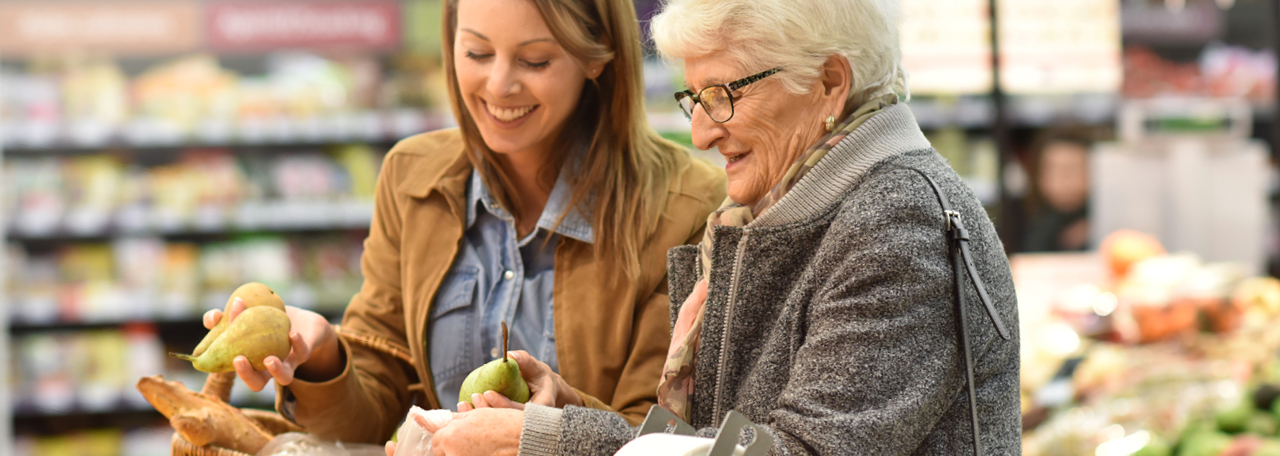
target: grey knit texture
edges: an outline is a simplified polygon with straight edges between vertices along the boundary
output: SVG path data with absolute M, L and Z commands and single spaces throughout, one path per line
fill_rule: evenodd
M 520 439 L 519 454 L 552 455 L 558 455 L 561 434 L 560 429 L 562 410 L 530 403 L 525 406 L 525 422 L 532 424 L 524 427 Z
M 709 296 L 697 358 L 691 423 L 707 436 L 731 409 L 764 426 L 775 438 L 774 455 L 809 454 L 948 455 L 972 452 L 969 405 L 955 323 L 953 272 L 948 256 L 943 211 L 925 179 L 907 168 L 919 168 L 935 180 L 968 225 L 974 262 L 998 311 L 1014 337 L 1001 341 L 967 277 L 963 281 L 975 366 L 979 415 L 985 455 L 1020 454 L 1020 433 L 1018 315 L 1009 267 L 993 226 L 979 202 L 942 157 L 928 147 L 906 105 L 897 105 L 878 114 L 844 140 L 776 205 L 747 227 L 716 227 Z M 612 455 L 636 432 L 617 414 L 567 406 L 561 418 L 559 455 Z M 695 245 L 673 248 L 668 259 L 673 316 L 692 289 L 698 270 Z

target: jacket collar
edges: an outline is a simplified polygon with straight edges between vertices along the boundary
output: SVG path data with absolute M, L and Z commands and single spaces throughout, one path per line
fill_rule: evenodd
M 931 148 L 931 144 L 921 131 L 916 120 L 909 107 L 904 103 L 897 103 L 878 112 L 840 141 L 785 195 L 773 206 L 747 225 L 749 227 L 778 226 L 810 219 L 819 216 L 841 201 L 849 190 L 853 188 L 870 169 L 883 160 L 903 153 Z
M 594 232 L 591 224 L 577 207 L 569 211 L 560 225 L 556 227 L 556 221 L 569 205 L 571 189 L 565 175 L 569 169 L 567 165 L 559 174 L 542 213 L 537 222 L 536 227 L 587 243 L 594 243 Z M 466 196 L 466 214 L 465 225 L 468 230 L 474 225 L 479 210 L 483 209 L 503 220 L 512 222 L 513 218 L 507 210 L 502 207 L 489 191 L 478 171 L 473 169 L 470 175 Z

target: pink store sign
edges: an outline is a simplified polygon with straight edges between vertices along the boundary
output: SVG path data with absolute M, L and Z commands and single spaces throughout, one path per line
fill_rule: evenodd
M 397 47 L 401 36 L 399 1 L 364 0 L 360 1 L 301 1 L 263 2 L 249 1 L 211 2 L 207 4 L 206 25 L 208 46 L 214 51 L 263 50 L 286 48 L 333 48 L 383 49 Z

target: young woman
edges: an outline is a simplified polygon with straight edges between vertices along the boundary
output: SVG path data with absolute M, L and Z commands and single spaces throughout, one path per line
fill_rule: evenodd
M 531 380 L 532 402 L 557 407 L 569 404 L 614 411 L 636 424 L 654 403 L 669 338 L 669 309 L 665 267 L 668 248 L 700 240 L 707 217 L 725 198 L 725 175 L 657 136 L 647 124 L 642 103 L 641 52 L 637 21 L 631 0 L 450 0 L 445 3 L 444 58 L 453 109 L 460 128 L 420 135 L 402 141 L 386 157 L 379 179 L 375 213 L 361 263 L 365 284 L 349 305 L 339 330 L 313 312 L 290 307 L 292 351 L 286 359 L 267 358 L 267 371 L 254 371 L 243 357 L 235 361 L 238 376 L 255 391 L 274 378 L 278 387 L 277 410 L 319 436 L 351 442 L 382 442 L 389 438 L 412 402 L 430 408 L 454 408 L 462 380 L 473 369 L 503 354 L 500 322 L 507 321 L 523 376 Z M 222 313 L 211 310 L 204 321 L 213 326 Z M 232 319 L 242 307 L 233 304 Z

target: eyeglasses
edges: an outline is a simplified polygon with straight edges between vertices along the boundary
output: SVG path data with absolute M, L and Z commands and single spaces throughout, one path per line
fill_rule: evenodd
M 712 120 L 718 123 L 724 123 L 731 119 L 734 113 L 733 99 L 733 92 L 778 72 L 782 68 L 774 68 L 726 84 L 714 85 L 706 87 L 696 94 L 689 90 L 682 91 L 675 94 L 676 99 L 687 118 L 692 119 L 693 110 L 696 104 L 702 104 L 704 110 Z

